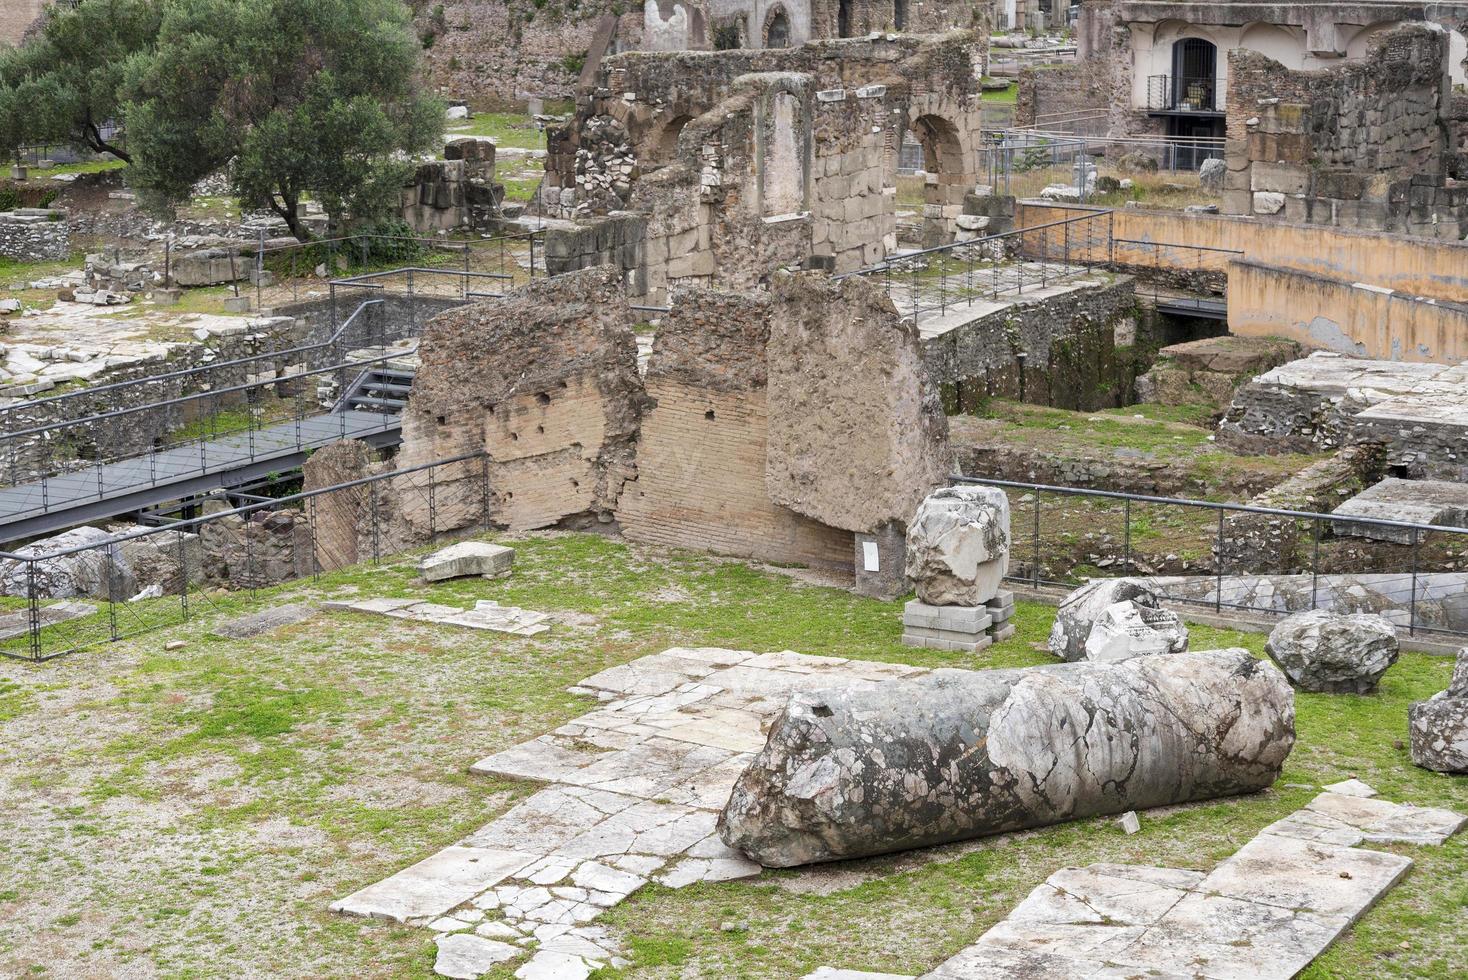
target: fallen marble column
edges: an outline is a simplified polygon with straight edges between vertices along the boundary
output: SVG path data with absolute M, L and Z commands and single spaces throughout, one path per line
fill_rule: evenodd
M 1136 658 L 1114 663 L 1077 663 L 1012 670 L 940 670 L 916 680 L 884 683 L 874 689 L 796 693 L 772 726 L 765 746 L 738 780 L 718 822 L 724 843 L 769 867 L 782 867 L 883 853 L 1088 817 L 1258 791 L 1272 785 L 1295 741 L 1293 690 L 1277 668 L 1236 649 Z

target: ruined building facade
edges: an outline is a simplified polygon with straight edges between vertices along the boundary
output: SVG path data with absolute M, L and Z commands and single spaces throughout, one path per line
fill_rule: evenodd
M 896 167 L 903 136 L 910 129 L 924 148 L 926 179 L 923 213 L 934 243 L 950 240 L 966 194 L 975 184 L 980 128 L 979 85 L 987 53 L 986 38 L 967 31 L 932 37 L 905 36 L 816 42 L 781 50 L 623 54 L 605 60 L 597 87 L 581 99 L 573 122 L 550 136 L 542 203 L 550 213 L 587 219 L 583 232 L 547 243 L 552 272 L 611 262 L 624 270 L 636 294 L 658 296 L 688 285 L 748 289 L 782 268 L 816 268 L 843 273 L 879 262 L 896 244 Z

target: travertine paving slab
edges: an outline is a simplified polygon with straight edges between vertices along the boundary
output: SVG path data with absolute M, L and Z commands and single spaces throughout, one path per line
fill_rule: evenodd
M 383 881 L 363 889 L 331 905 L 331 910 L 357 915 L 385 918 L 399 921 L 440 915 L 466 901 L 533 862 L 537 855 L 525 852 L 455 845 L 445 849 Z
M 716 820 L 735 782 L 764 743 L 766 729 L 793 691 L 854 686 L 869 687 L 926 672 L 917 668 L 780 652 L 764 654 L 709 648 L 675 648 L 597 673 L 569 690 L 598 699 L 590 711 L 551 732 L 483 758 L 471 766 L 472 772 L 544 781 L 549 784 L 451 848 L 331 906 L 337 911 L 409 920 L 440 932 L 440 962 L 452 970 L 489 943 L 521 949 L 533 942 L 537 949 L 514 975 L 523 979 L 584 977 L 601 966 L 620 963 L 615 944 L 593 921 L 652 879 L 674 888 L 759 875 L 761 867 L 725 845 L 716 834 Z M 393 600 L 368 600 L 337 606 L 401 617 L 448 621 L 447 607 Z M 514 867 L 492 875 L 476 875 L 464 854 L 517 854 Z M 445 960 L 443 946 L 460 935 L 478 942 L 449 944 L 455 955 Z
M 1273 824 L 1211 872 L 1100 864 L 1058 871 L 976 942 L 925 976 L 925 980 L 985 980 L 1007 978 L 1185 977 L 1212 980 L 1287 980 L 1305 968 L 1408 872 L 1412 860 L 1396 854 L 1353 848 L 1364 841 L 1440 843 L 1462 826 L 1465 818 L 1449 811 L 1413 807 L 1370 798 L 1375 792 L 1359 780 L 1347 780 L 1291 816 Z
M 323 605 L 328 610 L 346 610 L 387 616 L 395 618 L 505 633 L 522 636 L 534 636 L 549 631 L 549 615 L 511 606 L 502 606 L 491 600 L 480 600 L 470 609 L 415 600 L 379 599 L 351 601 L 329 601 Z

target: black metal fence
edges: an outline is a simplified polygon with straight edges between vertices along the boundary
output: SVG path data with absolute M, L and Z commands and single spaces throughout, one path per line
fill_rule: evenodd
M 1090 275 L 1106 263 L 1097 258 L 1108 254 L 1112 233 L 1112 213 L 1107 209 L 999 234 L 985 235 L 932 248 L 895 254 L 884 262 L 839 277 L 862 276 L 878 284 L 903 316 L 918 324 L 987 302 L 1011 298 Z
M 246 609 L 275 585 L 363 562 L 377 563 L 386 556 L 476 530 L 488 511 L 488 456 L 478 451 L 275 499 L 258 498 L 253 502 L 122 534 L 103 535 L 74 547 L 50 550 L 40 546 L 0 553 L 0 656 L 38 662 L 188 621 L 203 613 Z
M 253 292 L 256 309 L 302 300 L 301 288 L 313 278 L 347 276 L 404 269 L 409 266 L 438 273 L 459 272 L 462 293 L 468 295 L 473 278 L 491 277 L 514 285 L 545 274 L 544 231 L 528 231 L 467 240 L 374 234 L 361 234 L 315 239 L 311 241 L 269 244 L 262 231 L 254 247 L 244 246 L 228 250 L 230 288 L 236 297 Z M 165 244 L 164 278 L 174 278 L 177 249 L 171 240 Z M 288 300 L 281 290 L 290 287 Z
M 1158 594 L 1172 601 L 1209 610 L 1278 616 L 1311 609 L 1380 613 L 1411 635 L 1450 640 L 1468 636 L 1468 529 L 1391 520 L 1001 480 L 956 478 L 955 482 L 1004 488 L 1011 503 L 1010 580 L 1027 586 L 1073 588 L 1094 577 L 1146 576 Z

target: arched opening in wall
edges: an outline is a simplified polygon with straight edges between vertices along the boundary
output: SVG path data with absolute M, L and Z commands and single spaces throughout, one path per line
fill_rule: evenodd
M 930 177 L 962 172 L 962 150 L 956 126 L 951 121 L 939 116 L 930 114 L 918 117 L 911 123 L 911 133 L 921 148 L 922 168 Z
M 1171 108 L 1183 111 L 1215 111 L 1217 107 L 1216 93 L 1217 85 L 1217 47 L 1211 42 L 1202 38 L 1191 37 L 1181 39 L 1174 43 L 1172 55 L 1172 74 L 1170 87 Z
M 893 25 L 895 30 L 901 31 L 906 29 L 907 17 L 907 0 L 894 0 L 893 15 Z
M 852 11 L 851 0 L 838 0 L 837 21 L 837 36 L 843 38 L 852 37 Z
M 721 19 L 715 22 L 712 31 L 712 43 L 713 49 L 718 51 L 739 49 L 744 47 L 745 30 L 743 19 L 738 17 Z
M 764 48 L 785 48 L 790 46 L 790 20 L 784 8 L 777 5 L 771 10 L 766 19 L 764 34 Z
M 934 247 L 952 240 L 954 222 L 961 211 L 965 192 L 973 186 L 973 176 L 965 164 L 964 151 L 957 126 L 950 120 L 934 114 L 919 115 L 910 124 L 911 131 L 921 148 L 923 170 L 920 176 L 923 183 L 922 198 L 924 204 L 922 226 L 922 247 Z
M 693 117 L 685 114 L 677 116 L 664 125 L 658 135 L 653 147 L 653 156 L 647 169 L 654 169 L 671 163 L 676 156 L 678 138 L 682 130 Z
M 1303 34 L 1294 29 L 1266 23 L 1256 23 L 1245 27 L 1241 35 L 1240 47 L 1261 54 L 1278 62 L 1290 69 L 1298 70 L 1303 68 L 1306 55 Z

